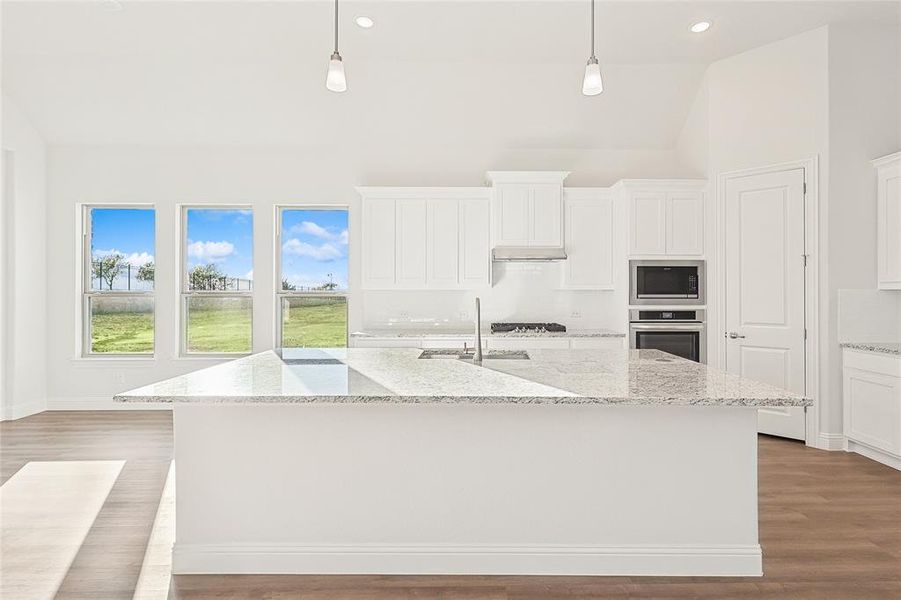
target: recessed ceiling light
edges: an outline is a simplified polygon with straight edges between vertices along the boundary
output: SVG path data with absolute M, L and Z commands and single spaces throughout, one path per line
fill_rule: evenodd
M 690 30 L 694 33 L 702 33 L 706 31 L 711 27 L 711 23 L 708 21 L 701 21 L 695 23 L 691 25 Z
M 374 23 L 373 19 L 369 17 L 365 16 L 357 16 L 355 19 L 355 23 L 362 28 L 369 28 L 373 27 Z

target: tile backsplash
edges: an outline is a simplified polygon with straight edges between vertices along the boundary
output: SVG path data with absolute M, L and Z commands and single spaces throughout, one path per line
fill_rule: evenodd
M 882 342 L 901 341 L 901 292 L 885 291 L 869 289 L 844 289 L 838 291 L 838 336 L 840 342 Z

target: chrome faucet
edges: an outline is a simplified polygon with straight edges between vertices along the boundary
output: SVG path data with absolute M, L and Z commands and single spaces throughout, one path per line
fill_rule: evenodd
M 482 354 L 481 331 L 480 302 L 480 298 L 476 296 L 475 301 L 475 344 L 473 360 L 474 363 L 481 363 L 483 357 Z

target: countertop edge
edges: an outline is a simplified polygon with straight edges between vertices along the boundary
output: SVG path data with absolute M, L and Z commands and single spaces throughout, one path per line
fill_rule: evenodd
M 893 356 L 901 356 L 901 342 L 841 342 L 840 347 L 851 350 L 855 350 L 877 354 Z

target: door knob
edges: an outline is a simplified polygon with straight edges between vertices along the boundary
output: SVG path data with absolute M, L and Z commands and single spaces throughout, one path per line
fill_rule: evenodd
M 747 336 L 741 335 L 736 332 L 730 332 L 727 334 L 730 339 L 743 339 Z

